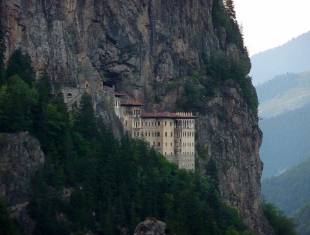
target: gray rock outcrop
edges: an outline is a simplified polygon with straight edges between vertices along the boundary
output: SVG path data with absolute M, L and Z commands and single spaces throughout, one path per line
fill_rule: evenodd
M 24 226 L 26 234 L 31 233 L 34 225 L 28 214 L 27 209 L 31 196 L 32 189 L 31 180 L 40 167 L 42 167 L 45 159 L 39 143 L 35 138 L 31 137 L 29 133 L 24 132 L 17 134 L 0 134 L 0 197 L 5 199 L 8 205 L 11 216 L 17 219 L 22 224 L 28 226 Z
M 146 220 L 142 222 L 136 227 L 134 235 L 166 235 L 166 224 L 163 222 L 153 218 L 147 218 Z

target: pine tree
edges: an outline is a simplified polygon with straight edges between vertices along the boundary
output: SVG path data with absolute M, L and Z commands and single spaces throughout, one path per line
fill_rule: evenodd
M 32 67 L 30 55 L 24 53 L 19 49 L 14 52 L 9 61 L 6 72 L 6 79 L 16 74 L 20 76 L 21 79 L 25 81 L 28 85 L 32 86 L 32 84 L 35 80 L 35 73 Z
M 229 17 L 234 20 L 236 20 L 236 14 L 233 0 L 225 0 L 225 5 L 228 12 Z
M 88 139 L 92 139 L 97 137 L 98 133 L 96 122 L 95 114 L 93 109 L 92 100 L 91 96 L 85 93 L 82 97 L 81 100 L 79 109 L 75 119 L 74 127 L 76 131 L 78 131 L 84 138 Z

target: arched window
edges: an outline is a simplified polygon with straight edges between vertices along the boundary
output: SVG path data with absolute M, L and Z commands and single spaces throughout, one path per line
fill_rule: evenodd
M 89 88 L 89 84 L 88 81 L 85 81 L 85 89 Z

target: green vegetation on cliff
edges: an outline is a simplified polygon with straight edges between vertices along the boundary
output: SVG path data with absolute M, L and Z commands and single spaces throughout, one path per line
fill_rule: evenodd
M 19 235 L 21 234 L 18 227 L 17 223 L 10 218 L 9 215 L 7 208 L 5 204 L 1 199 L 0 201 L 0 234 L 3 235 Z
M 62 95 L 50 95 L 48 79 L 44 78 L 37 82 L 24 76 L 22 69 L 16 74 L 6 78 L 1 88 L 2 94 L 1 100 L 7 98 L 7 102 L 2 102 L 0 107 L 1 119 L 6 122 L 6 126 L 1 126 L 0 131 L 6 132 L 29 131 L 40 140 L 46 159 L 44 167 L 34 179 L 32 199 L 29 209 L 32 217 L 36 222 L 35 234 L 56 235 L 67 234 L 83 234 L 91 231 L 101 234 L 119 234 L 121 230 L 131 233 L 136 225 L 147 217 L 155 217 L 166 222 L 171 232 L 179 235 L 226 234 L 250 234 L 234 210 L 226 206 L 219 198 L 218 183 L 216 176 L 216 166 L 213 162 L 209 163 L 209 176 L 205 177 L 184 171 L 169 163 L 158 153 L 151 149 L 143 142 L 133 140 L 125 136 L 120 140 L 115 139 L 111 133 L 96 117 L 92 108 L 92 101 L 90 96 L 84 94 L 79 108 L 69 112 L 64 104 Z M 7 97 L 14 98 L 16 107 L 23 107 L 14 110 Z M 14 58 L 10 63 L 16 63 Z
M 248 75 L 250 70 L 250 63 L 247 50 L 244 45 L 242 35 L 235 17 L 233 2 L 234 1 L 228 0 L 226 8 L 221 0 L 217 0 L 213 2 L 212 18 L 219 42 L 220 46 L 219 50 L 211 51 L 210 55 L 205 55 L 203 59 L 205 66 L 195 75 L 184 78 L 182 83 L 178 82 L 185 90 L 178 102 L 178 108 L 182 110 L 188 110 L 203 113 L 205 112 L 204 108 L 207 99 L 216 95 L 220 89 L 226 85 L 240 88 L 240 94 L 243 96 L 249 107 L 252 111 L 257 112 L 258 104 L 258 100 L 255 88 L 252 85 L 251 79 Z M 232 49 L 228 54 L 227 49 L 223 47 L 231 47 Z

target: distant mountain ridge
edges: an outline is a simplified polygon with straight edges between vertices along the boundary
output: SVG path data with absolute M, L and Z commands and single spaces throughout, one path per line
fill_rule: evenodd
M 310 104 L 293 111 L 284 113 L 278 116 L 260 121 L 260 126 L 263 132 L 263 142 L 260 150 L 261 158 L 264 163 L 263 179 L 265 178 L 277 175 L 289 168 L 298 164 L 310 156 L 310 150 L 309 146 L 310 138 Z
M 298 74 L 289 73 L 276 77 L 262 85 L 256 86 L 260 104 L 259 109 L 260 123 L 260 127 L 263 132 L 263 141 L 260 150 L 261 157 L 264 163 L 263 178 L 278 175 L 285 170 L 298 164 L 310 155 L 310 150 L 309 146 L 310 132 L 310 71 Z
M 253 78 L 253 83 L 256 85 L 261 84 L 267 81 L 280 74 L 283 74 L 288 72 L 295 73 L 299 73 L 305 71 L 310 70 L 310 31 L 292 40 L 281 46 L 262 52 L 251 57 L 252 64 L 252 68 L 251 75 Z
M 259 109 L 259 113 L 260 117 L 265 118 L 269 118 L 274 117 L 283 113 L 298 109 L 309 103 L 310 103 L 310 71 L 302 73 L 299 74 L 289 73 L 275 77 L 275 78 L 263 84 L 256 87 L 259 99 L 260 104 Z

